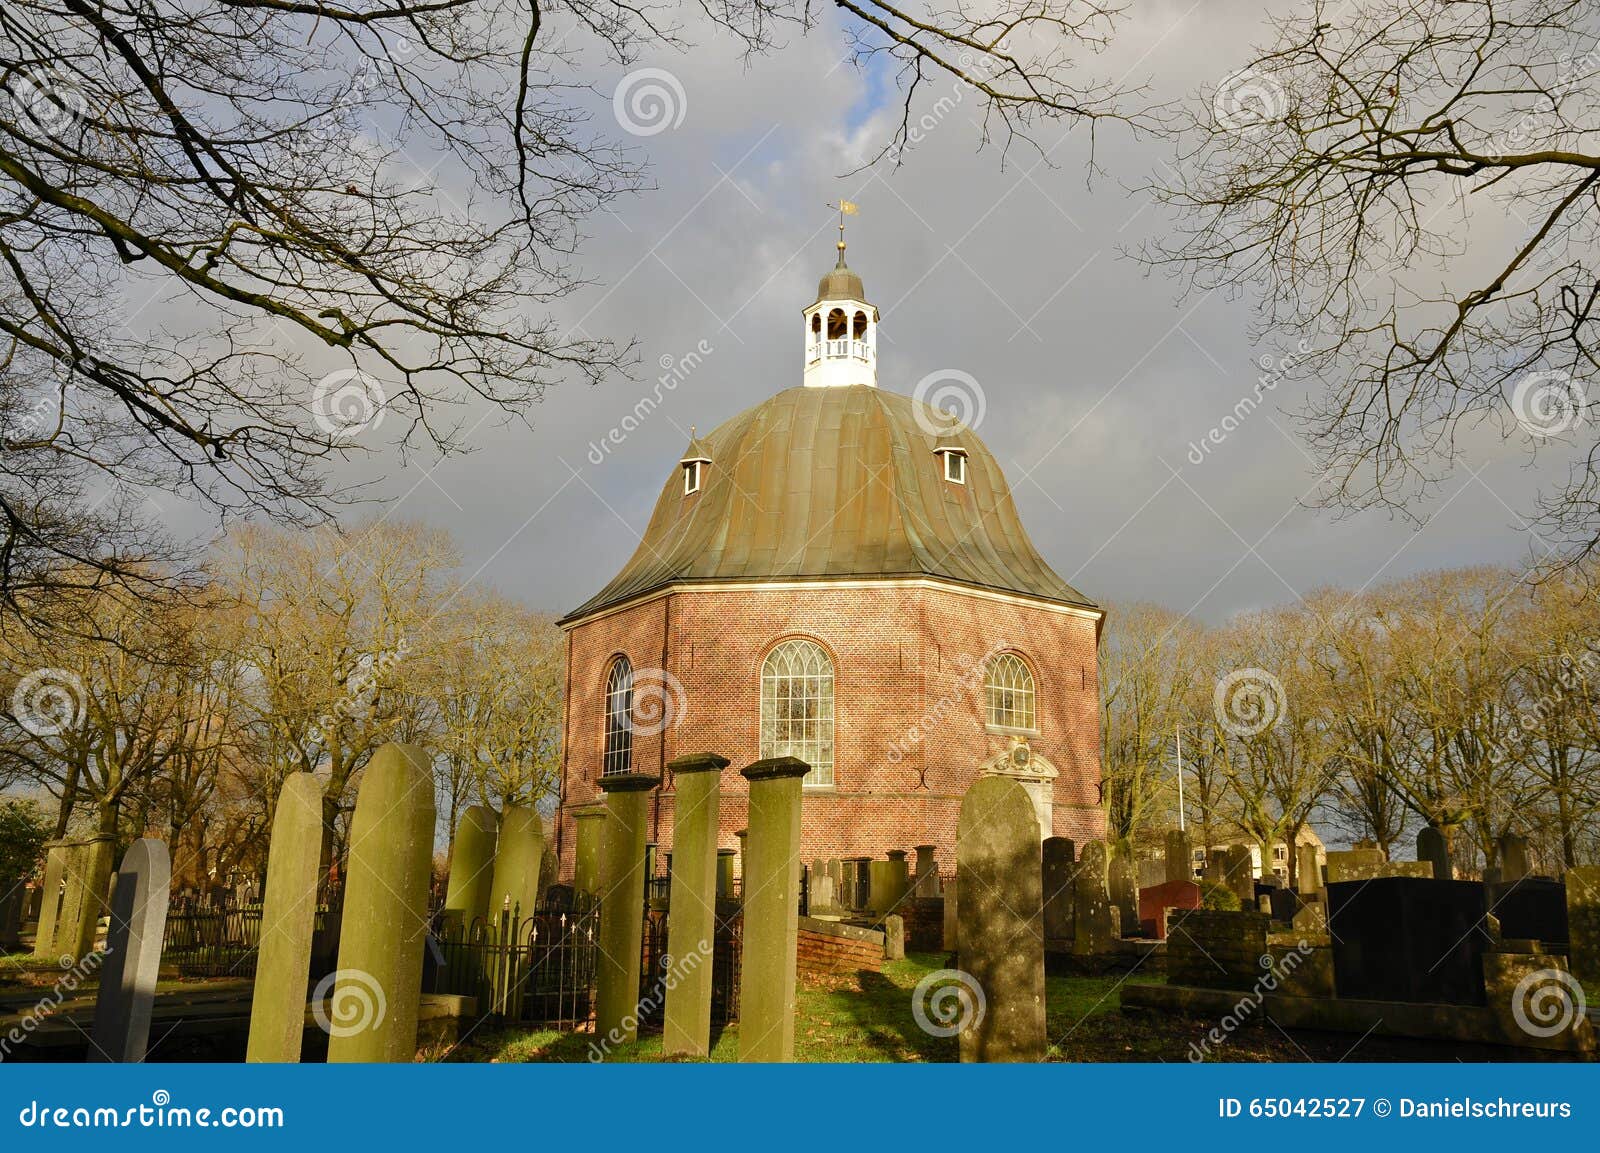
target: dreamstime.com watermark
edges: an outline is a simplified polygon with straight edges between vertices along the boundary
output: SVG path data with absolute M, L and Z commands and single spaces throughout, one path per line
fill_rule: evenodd
M 337 970 L 323 977 L 313 991 L 311 1001 L 313 1018 L 318 1026 L 331 1037 L 346 1038 L 380 1027 L 387 1013 L 387 998 L 381 985 L 373 975 L 365 970 L 351 968 Z
M 976 660 L 963 653 L 954 659 L 962 670 L 953 689 L 945 694 L 913 725 L 902 735 L 889 742 L 886 755 L 890 764 L 900 764 L 949 714 L 959 702 L 958 690 L 965 690 L 969 692 L 982 684 L 990 661 L 1011 647 L 1005 642 L 992 647 Z
M 87 693 L 83 680 L 70 670 L 51 667 L 32 671 L 19 680 L 12 694 L 12 713 L 21 727 L 34 736 L 49 737 L 78 728 L 83 722 L 86 712 Z
M 639 428 L 662 403 L 667 395 L 690 377 L 715 350 L 709 341 L 702 338 L 691 351 L 679 357 L 664 353 L 657 362 L 663 371 L 658 377 L 651 392 L 639 398 L 629 413 L 597 441 L 591 442 L 588 447 L 588 458 L 592 465 L 603 464 L 612 450 L 624 443 L 628 435 Z
M 1218 447 L 1252 415 L 1264 402 L 1268 394 L 1274 391 L 1313 349 L 1304 339 L 1297 343 L 1295 353 L 1276 359 L 1264 353 L 1258 362 L 1262 372 L 1253 386 L 1251 393 L 1241 397 L 1226 416 L 1197 441 L 1190 441 L 1187 458 L 1191 464 L 1197 466 L 1205 462 L 1214 447 Z
M 1231 672 L 1216 682 L 1213 702 L 1215 715 L 1222 728 L 1234 736 L 1245 738 L 1256 736 L 1279 722 L 1287 708 L 1286 694 L 1283 684 L 1276 676 L 1264 669 L 1252 667 Z
M 64 971 L 53 985 L 51 991 L 0 1038 L 0 1063 L 9 1057 L 15 1048 L 21 1046 L 59 1007 L 70 994 L 74 993 L 87 977 L 98 970 L 111 949 L 91 951 L 79 961 L 65 955 L 60 958 L 60 964 Z
M 104 1106 L 58 1106 L 33 1100 L 19 1111 L 18 1120 L 23 1127 L 48 1129 L 131 1128 L 284 1128 L 286 1123 L 283 1107 L 253 1106 L 191 1107 L 171 1105 L 171 1095 L 167 1090 L 157 1089 L 149 1102 L 123 1108 Z
M 1201 1041 L 1190 1043 L 1188 1057 L 1191 1063 L 1202 1063 L 1212 1055 L 1213 1047 L 1219 1047 L 1260 1008 L 1266 996 L 1277 991 L 1286 980 L 1313 951 L 1309 941 L 1302 939 L 1297 942 L 1294 950 L 1276 959 L 1269 951 L 1258 959 L 1263 971 L 1251 987 L 1206 1035 Z
M 664 958 L 663 962 L 666 972 L 660 984 L 640 999 L 634 1012 L 625 1015 L 620 1024 L 612 1028 L 606 1036 L 590 1043 L 588 1054 L 589 1063 L 601 1063 L 614 1048 L 627 1043 L 629 1034 L 635 1034 L 641 1018 L 662 1008 L 667 997 L 685 977 L 693 973 L 712 958 L 712 943 L 702 939 L 696 947 L 684 956 Z
M 912 992 L 912 1014 L 917 1026 L 932 1037 L 949 1038 L 981 1023 L 987 1011 L 987 1000 L 981 985 L 971 974 L 959 969 L 940 969 L 924 975 Z
M 1534 1038 L 1548 1038 L 1567 1032 L 1588 1014 L 1584 986 L 1566 969 L 1548 968 L 1528 973 L 1519 982 L 1512 994 L 1511 1010 L 1514 1021 L 1523 1032 Z
M 410 646 L 407 638 L 401 638 L 394 649 L 374 654 L 364 654 L 346 681 L 346 693 L 334 706 L 332 711 L 321 716 L 310 735 L 313 740 L 320 740 L 337 721 L 358 719 L 367 715 L 379 690 L 379 674 L 386 672 L 409 654 Z

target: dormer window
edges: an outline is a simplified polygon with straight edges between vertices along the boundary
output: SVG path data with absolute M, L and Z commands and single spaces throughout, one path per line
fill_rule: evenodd
M 701 460 L 687 460 L 682 463 L 685 496 L 691 495 L 699 491 L 702 485 L 702 469 L 705 462 Z
M 967 472 L 966 450 L 955 447 L 942 447 L 936 450 L 943 460 L 944 480 L 965 485 Z

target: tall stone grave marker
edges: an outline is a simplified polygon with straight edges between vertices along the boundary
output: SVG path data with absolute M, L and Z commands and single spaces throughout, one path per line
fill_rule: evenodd
M 1186 830 L 1170 829 L 1166 832 L 1165 839 L 1164 880 L 1169 883 L 1176 881 L 1193 881 L 1193 858 L 1192 841 Z
M 1297 845 L 1296 877 L 1295 882 L 1297 892 L 1303 896 L 1312 896 L 1322 891 L 1322 870 L 1318 858 L 1316 846 L 1311 844 Z
M 46 863 L 41 885 L 41 904 L 36 927 L 34 953 L 35 958 L 55 960 L 56 929 L 61 901 L 61 893 L 65 872 L 67 849 L 66 843 L 58 841 L 49 844 L 46 850 Z
M 668 931 L 673 969 L 666 996 L 662 1051 L 669 1056 L 705 1057 L 709 1055 L 718 852 L 716 843 L 719 823 L 721 773 L 729 764 L 728 759 L 710 752 L 675 759 L 668 764 L 675 782 L 673 849 Z
M 1116 938 L 1119 918 L 1109 896 L 1109 853 L 1104 841 L 1094 840 L 1084 845 L 1079 855 L 1074 878 L 1074 920 L 1073 953 L 1079 956 L 1099 955 L 1110 951 Z
M 1502 881 L 1515 881 L 1527 876 L 1530 872 L 1527 839 L 1519 834 L 1507 833 L 1500 837 L 1498 842 Z
M 959 968 L 977 987 L 976 1003 L 965 1008 L 958 1037 L 962 1062 L 1035 1062 L 1043 1059 L 1046 1049 L 1045 1024 L 1042 853 L 1037 812 L 1028 791 L 1013 778 L 989 775 L 974 782 L 961 802 L 957 832 L 958 877 L 962 894 L 958 915 Z
M 802 782 L 810 766 L 793 756 L 759 760 L 741 771 L 750 784 L 746 869 L 743 883 L 744 941 L 741 976 L 739 1061 L 743 1062 L 782 1062 L 793 1061 L 796 971 L 798 940 L 798 888 Z
M 576 834 L 574 874 L 574 890 L 594 897 L 599 891 L 600 862 L 604 840 L 604 827 L 607 810 L 602 802 L 578 808 L 574 814 Z
M 494 874 L 498 825 L 494 812 L 485 806 L 475 805 L 466 809 L 458 823 L 451 854 L 445 907 L 445 913 L 458 915 L 464 927 L 469 930 L 474 920 L 487 917 L 491 908 L 490 896 Z
M 323 788 L 311 773 L 296 772 L 286 777 L 274 816 L 261 918 L 246 1062 L 297 1063 L 300 1059 L 305 1026 L 307 987 L 315 925 L 318 877 L 323 831 L 322 808 Z
M 1042 842 L 1042 891 L 1044 936 L 1047 944 L 1060 948 L 1065 946 L 1073 937 L 1073 910 L 1075 898 L 1074 874 L 1075 870 L 1075 847 L 1072 839 L 1061 837 L 1049 837 Z
M 166 843 L 151 837 L 136 840 L 125 854 L 119 870 L 108 930 L 106 960 L 101 971 L 88 1060 L 124 1063 L 141 1063 L 146 1055 L 171 885 L 170 860 Z
M 1111 902 L 1118 911 L 1121 935 L 1131 937 L 1137 935 L 1139 924 L 1136 876 L 1136 868 L 1131 844 L 1118 840 L 1111 849 L 1108 871 L 1108 886 Z
M 391 742 L 378 749 L 364 771 L 351 826 L 337 973 L 324 1021 L 330 1036 L 327 1059 L 331 1062 L 409 1062 L 415 1058 L 423 962 L 429 924 L 428 902 L 435 817 L 433 772 L 428 752 L 418 746 Z
M 502 811 L 489 900 L 489 913 L 492 919 L 508 909 L 523 919 L 532 916 L 539 902 L 541 870 L 544 852 L 544 833 L 542 820 L 532 806 L 509 805 Z
M 660 776 L 646 773 L 621 773 L 601 776 L 600 785 L 605 794 L 607 817 L 600 866 L 600 935 L 596 969 L 596 1035 L 608 1044 L 627 1044 L 637 1039 L 645 884 L 645 847 L 648 830 L 649 791 L 660 785 Z
M 1417 835 L 1417 859 L 1430 864 L 1434 879 L 1443 880 L 1453 880 L 1453 873 L 1448 844 L 1441 830 L 1431 825 L 1424 827 Z

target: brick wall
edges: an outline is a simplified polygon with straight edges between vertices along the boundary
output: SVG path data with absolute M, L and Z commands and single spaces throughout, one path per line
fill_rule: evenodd
M 1266 970 L 1260 959 L 1268 954 L 1267 937 L 1270 919 L 1264 914 L 1193 909 L 1173 912 L 1169 918 L 1166 951 L 1168 984 L 1221 988 L 1249 988 Z
M 823 977 L 854 973 L 863 970 L 880 973 L 884 960 L 884 936 L 879 932 L 802 916 L 798 933 L 797 972 L 800 977 Z
M 605 677 L 615 655 L 626 654 L 634 669 L 637 690 L 665 669 L 681 689 L 681 714 L 667 730 L 635 732 L 632 764 L 636 771 L 660 772 L 675 755 L 714 751 L 733 762 L 722 778 L 720 847 L 737 848 L 735 832 L 746 824 L 746 783 L 737 771 L 759 757 L 759 679 L 762 660 L 774 644 L 790 636 L 811 637 L 832 654 L 835 676 L 835 787 L 807 791 L 802 818 L 802 859 L 884 855 L 889 849 L 935 844 L 942 869 L 954 865 L 954 831 L 960 800 L 981 763 L 1008 745 L 1008 736 L 985 730 L 981 659 L 1001 646 L 1022 655 L 1035 673 L 1037 731 L 1028 738 L 1035 752 L 1056 766 L 1054 833 L 1082 842 L 1103 835 L 1103 816 L 1097 805 L 1100 762 L 1095 620 L 943 587 L 865 582 L 850 585 L 680 590 L 579 624 L 570 630 L 560 847 L 563 876 L 571 874 L 574 846 L 572 808 L 601 798 L 597 782 L 603 749 Z M 671 846 L 672 786 L 669 780 L 653 799 L 653 837 L 665 852 Z

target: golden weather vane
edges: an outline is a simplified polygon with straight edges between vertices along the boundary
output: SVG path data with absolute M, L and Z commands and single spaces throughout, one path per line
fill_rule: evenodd
M 838 247 L 842 253 L 845 247 L 845 217 L 858 214 L 858 205 L 850 200 L 842 199 L 837 204 L 829 203 L 828 207 L 835 209 L 839 212 L 839 236 Z

